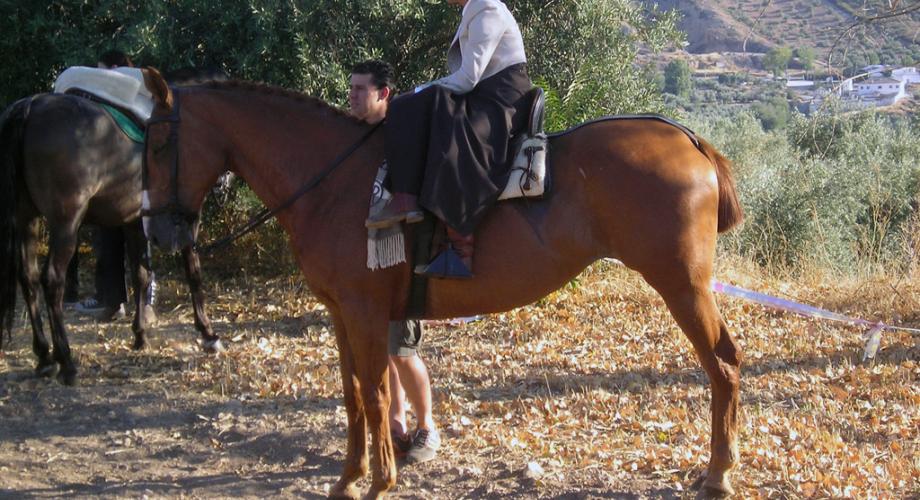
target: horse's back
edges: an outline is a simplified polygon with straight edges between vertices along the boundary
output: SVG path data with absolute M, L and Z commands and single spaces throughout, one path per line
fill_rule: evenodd
M 141 160 L 141 147 L 127 138 L 103 108 L 96 103 L 79 97 L 59 94 L 42 94 L 34 98 L 23 135 L 22 178 L 33 205 L 44 217 L 64 219 L 84 213 L 88 222 L 106 225 L 118 225 L 136 217 L 140 206 Z

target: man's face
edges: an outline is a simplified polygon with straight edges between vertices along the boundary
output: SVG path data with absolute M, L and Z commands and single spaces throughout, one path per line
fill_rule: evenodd
M 351 77 L 350 91 L 349 95 L 350 111 L 356 117 L 370 123 L 375 123 L 383 119 L 386 114 L 387 104 L 387 100 L 389 92 L 387 88 L 380 88 L 373 84 L 371 74 L 353 73 Z

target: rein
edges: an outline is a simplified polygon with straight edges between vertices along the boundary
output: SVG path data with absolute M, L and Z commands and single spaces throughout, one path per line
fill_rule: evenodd
M 206 256 L 217 250 L 222 248 L 250 232 L 281 211 L 289 207 L 299 198 L 314 188 L 325 178 L 329 175 L 363 144 L 377 129 L 382 122 L 378 122 L 368 130 L 354 143 L 331 162 L 329 166 L 311 179 L 280 205 L 272 209 L 265 208 L 251 218 L 245 225 L 228 235 L 203 247 L 196 243 L 195 248 L 201 255 Z
M 308 181 L 286 200 L 278 206 L 272 209 L 265 208 L 253 216 L 245 225 L 229 234 L 205 246 L 195 243 L 194 248 L 200 255 L 206 256 L 227 246 L 234 241 L 249 233 L 274 216 L 292 205 L 295 201 L 318 185 L 367 141 L 370 136 L 378 129 L 383 122 L 378 122 L 369 129 L 356 141 L 344 151 L 337 156 L 326 168 Z M 170 213 L 177 217 L 183 215 L 193 220 L 197 217 L 197 213 L 192 213 L 180 205 L 178 198 L 178 180 L 179 158 L 178 142 L 179 108 L 179 93 L 174 91 L 174 112 L 167 117 L 153 118 L 148 122 L 148 126 L 157 123 L 170 123 L 171 129 L 167 144 L 174 144 L 175 152 L 171 169 L 171 190 L 170 201 L 166 206 L 150 210 L 142 210 L 142 215 L 147 216 Z M 144 160 L 145 172 L 147 155 L 145 150 Z M 144 178 L 146 183 L 146 174 Z

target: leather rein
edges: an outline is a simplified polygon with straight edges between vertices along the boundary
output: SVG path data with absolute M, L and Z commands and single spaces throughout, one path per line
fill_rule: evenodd
M 168 214 L 176 224 L 183 219 L 190 223 L 198 219 L 198 212 L 188 210 L 180 204 L 178 192 L 179 162 L 179 138 L 178 129 L 181 122 L 179 89 L 172 89 L 174 103 L 172 112 L 169 116 L 151 117 L 147 123 L 148 133 L 145 139 L 143 163 L 143 189 L 147 189 L 148 166 L 147 162 L 149 143 L 149 130 L 154 124 L 169 123 L 170 132 L 165 144 L 156 149 L 160 150 L 171 146 L 174 150 L 170 168 L 170 195 L 168 203 L 162 207 L 142 209 L 141 216 L 146 217 Z M 253 216 L 246 224 L 227 235 L 203 247 L 196 243 L 193 248 L 200 254 L 206 256 L 226 246 L 252 231 L 280 212 L 291 206 L 299 198 L 316 187 L 349 157 L 364 144 L 383 122 L 377 122 L 356 141 L 339 155 L 324 169 L 308 181 L 277 207 L 270 209 L 264 208 Z

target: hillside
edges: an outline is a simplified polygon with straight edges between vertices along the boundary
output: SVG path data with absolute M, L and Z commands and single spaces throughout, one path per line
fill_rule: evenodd
M 856 13 L 868 16 L 886 13 L 888 1 L 868 0 L 864 9 L 862 0 L 645 0 L 646 5 L 656 4 L 665 9 L 678 9 L 684 16 L 681 27 L 688 35 L 688 51 L 692 53 L 725 52 L 763 52 L 774 46 L 801 47 L 812 47 L 821 61 L 833 49 L 834 60 L 839 62 L 845 55 L 857 61 L 861 58 L 871 62 L 876 56 L 884 63 L 901 63 L 907 60 L 920 61 L 920 43 L 917 38 L 920 31 L 920 11 L 884 22 L 877 22 L 866 28 L 853 30 L 838 42 L 845 29 L 854 23 Z M 900 8 L 910 5 L 902 2 Z

